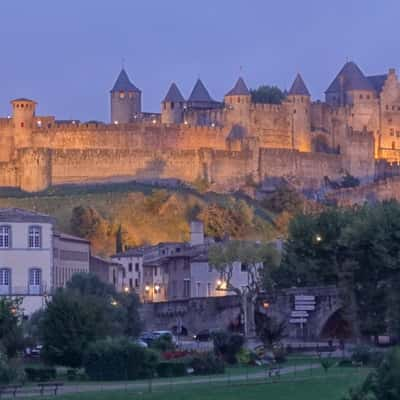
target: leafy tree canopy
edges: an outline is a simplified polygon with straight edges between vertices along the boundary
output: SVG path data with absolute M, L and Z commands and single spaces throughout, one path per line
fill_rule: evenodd
M 252 101 L 256 103 L 275 104 L 281 104 L 283 100 L 284 100 L 286 96 L 283 91 L 276 86 L 263 85 L 255 89 L 250 89 L 251 97 Z

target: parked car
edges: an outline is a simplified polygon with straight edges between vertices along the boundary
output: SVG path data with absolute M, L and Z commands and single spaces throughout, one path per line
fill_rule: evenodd
M 193 335 L 193 339 L 197 341 L 209 341 L 212 339 L 213 333 L 217 332 L 219 330 L 213 329 L 206 329 L 199 331 L 197 334 Z
M 25 357 L 30 358 L 38 358 L 40 357 L 43 346 L 41 345 L 35 345 L 37 346 L 29 347 L 25 348 L 24 353 Z
M 143 332 L 141 336 L 137 339 L 145 343 L 149 346 L 150 346 L 155 339 L 156 338 L 153 334 L 152 332 Z
M 148 347 L 148 343 L 143 340 L 139 338 L 133 341 L 133 343 L 141 347 L 146 348 Z

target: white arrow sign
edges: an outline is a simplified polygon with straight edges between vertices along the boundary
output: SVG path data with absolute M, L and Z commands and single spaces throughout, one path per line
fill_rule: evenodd
M 295 297 L 295 301 L 300 301 L 298 300 L 303 301 L 301 300 L 306 301 L 315 301 L 315 296 L 307 295 L 296 295 Z
M 292 311 L 291 314 L 292 317 L 308 317 L 309 315 L 307 311 Z
M 301 318 L 293 318 L 288 321 L 291 323 L 299 323 L 303 324 L 307 322 L 307 319 Z
M 295 310 L 298 311 L 311 311 L 315 310 L 315 306 L 313 305 L 295 305 Z

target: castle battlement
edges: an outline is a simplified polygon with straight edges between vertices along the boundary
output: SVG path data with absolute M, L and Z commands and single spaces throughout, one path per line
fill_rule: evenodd
M 84 182 L 119 179 L 175 179 L 191 182 L 200 178 L 220 187 L 237 189 L 249 175 L 259 184 L 265 177 L 294 177 L 305 185 L 319 186 L 325 178 L 338 179 L 345 170 L 364 182 L 384 174 L 399 174 L 400 150 L 400 84 L 393 70 L 384 75 L 368 77 L 353 63 L 346 64 L 327 90 L 324 101 L 312 102 L 310 94 L 301 76 L 297 76 L 284 101 L 280 104 L 265 104 L 252 102 L 252 96 L 243 79 L 239 79 L 222 101 L 215 101 L 199 79 L 189 98 L 185 99 L 174 83 L 162 101 L 160 114 L 142 112 L 141 92 L 129 79 L 125 71 L 121 72 L 110 94 L 111 106 L 111 123 L 56 120 L 55 116 L 36 116 L 36 102 L 26 99 L 12 100 L 12 117 L 0 119 L 0 186 L 15 186 L 31 191 L 40 190 L 52 184 Z M 393 164 L 375 163 L 375 159 L 384 159 Z

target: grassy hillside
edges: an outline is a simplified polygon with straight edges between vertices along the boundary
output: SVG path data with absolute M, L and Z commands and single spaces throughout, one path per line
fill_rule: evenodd
M 180 241 L 189 239 L 189 220 L 195 216 L 205 222 L 206 233 L 219 236 L 224 232 L 229 232 L 230 236 L 242 239 L 271 239 L 277 234 L 273 221 L 273 215 L 267 212 L 250 199 L 240 195 L 227 195 L 212 193 L 202 194 L 189 188 L 168 189 L 134 183 L 117 183 L 80 186 L 59 186 L 38 194 L 28 194 L 17 191 L 0 190 L 0 207 L 16 207 L 34 210 L 52 215 L 57 219 L 57 228 L 68 233 L 73 233 L 70 222 L 73 209 L 78 206 L 92 207 L 103 219 L 101 229 L 90 237 L 96 253 L 107 255 L 115 252 L 115 236 L 119 226 L 122 226 L 125 245 L 136 245 L 166 241 Z

